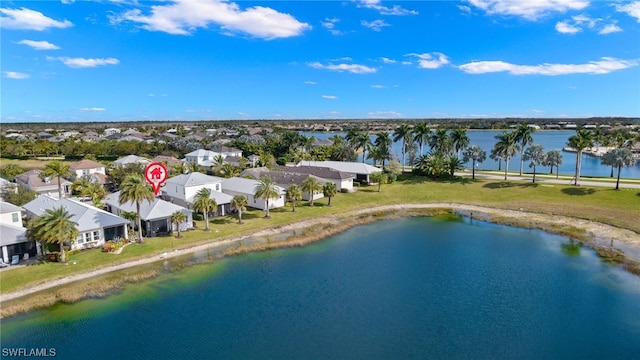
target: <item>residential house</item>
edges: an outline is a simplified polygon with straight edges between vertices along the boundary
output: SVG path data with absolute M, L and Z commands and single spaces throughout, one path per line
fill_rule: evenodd
M 44 214 L 49 209 L 54 209 L 63 207 L 72 215 L 71 220 L 77 223 L 77 228 L 80 234 L 70 246 L 72 250 L 98 247 L 104 244 L 106 241 L 118 238 L 128 239 L 127 226 L 128 220 L 74 199 L 65 198 L 61 199 L 57 199 L 50 196 L 41 196 L 22 206 L 26 211 L 26 215 L 30 219 Z
M 107 137 L 116 134 L 116 133 L 118 134 L 122 131 L 118 128 L 106 128 L 103 133 L 104 137 Z
M 364 163 L 358 162 L 329 161 L 308 161 L 304 160 L 295 165 L 298 167 L 327 167 L 344 173 L 351 174 L 358 180 L 370 182 L 369 176 L 374 173 L 383 171 L 381 169 Z
M 205 167 L 209 167 L 213 164 L 215 164 L 215 159 L 219 156 L 225 157 L 221 154 L 210 150 L 200 149 L 191 152 L 185 155 L 184 161 L 187 163 L 195 163 Z
M 50 177 L 41 177 L 42 171 L 35 169 L 16 176 L 15 180 L 18 185 L 22 186 L 28 190 L 36 191 L 40 194 L 47 195 L 57 198 L 59 197 L 58 188 L 58 179 L 56 176 Z M 62 193 L 63 197 L 69 195 L 70 193 L 71 182 L 65 178 L 61 178 Z
M 162 189 L 163 198 L 174 203 L 188 208 L 192 208 L 196 194 L 203 188 L 207 188 L 211 190 L 210 198 L 215 200 L 219 208 L 215 211 L 215 215 L 224 215 L 230 212 L 230 204 L 232 197 L 222 192 L 222 183 L 223 179 L 219 177 L 206 175 L 198 172 L 191 172 L 193 173 L 179 175 L 168 179 Z
M 163 164 L 169 169 L 174 166 L 180 166 L 184 165 L 184 162 L 178 159 L 171 156 L 158 155 L 149 161 L 154 162 L 158 162 Z
M 353 192 L 353 182 L 355 175 L 351 173 L 342 172 L 328 167 L 298 166 L 287 166 L 282 168 L 282 171 L 293 173 L 297 173 L 313 175 L 331 182 L 335 183 L 338 191 L 345 192 Z
M 114 165 L 118 167 L 123 167 L 128 164 L 137 164 L 143 167 L 147 165 L 151 162 L 149 159 L 135 155 L 128 155 L 123 157 L 122 157 L 114 161 Z
M 3 197 L 2 199 L 2 194 L 4 191 L 6 187 L 13 187 L 14 191 L 17 192 L 16 184 L 9 181 L 5 179 L 0 177 L 0 201 L 4 201 Z
M 172 231 L 177 230 L 171 220 L 171 215 L 177 211 L 182 211 L 185 215 L 186 219 L 183 223 L 179 224 L 181 231 L 187 230 L 193 228 L 193 222 L 192 211 L 183 207 L 166 201 L 159 198 L 154 198 L 153 201 L 143 201 L 140 205 L 140 211 L 143 234 L 150 237 L 169 234 Z M 132 202 L 120 203 L 119 199 L 120 191 L 107 196 L 105 202 L 108 211 L 114 214 L 121 216 L 122 212 L 137 212 L 136 204 Z
M 262 199 L 258 199 L 254 197 L 255 190 L 259 183 L 259 181 L 255 180 L 236 177 L 223 179 L 222 184 L 222 192 L 232 196 L 239 195 L 244 195 L 248 200 L 248 206 L 259 209 L 265 209 L 266 205 L 265 201 Z M 269 208 L 271 209 L 285 206 L 285 188 L 278 186 L 276 186 L 278 194 L 278 198 L 269 200 Z
M 34 241 L 29 241 L 26 235 L 27 228 L 23 227 L 22 216 L 22 208 L 9 203 L 0 201 L 0 240 L 1 256 L 4 263 L 9 263 L 14 255 L 18 255 L 22 259 L 26 256 L 34 256 L 39 252 Z
M 315 178 L 320 184 L 324 185 L 328 181 L 313 175 L 300 173 L 294 173 L 286 171 L 272 171 L 265 167 L 261 167 L 259 168 L 254 168 L 243 171 L 240 175 L 242 177 L 250 176 L 254 179 L 258 180 L 264 176 L 269 176 L 279 186 L 286 189 L 291 185 L 294 184 L 301 188 L 304 181 L 309 177 Z M 302 200 L 310 201 L 311 197 L 309 192 L 302 192 Z M 314 194 L 312 199 L 316 200 L 324 197 L 324 193 L 321 191 Z
M 211 150 L 222 155 L 226 158 L 227 157 L 235 157 L 239 158 L 243 156 L 242 150 L 230 147 L 224 146 L 217 146 L 219 147 L 215 147 Z
M 71 180 L 75 180 L 82 177 L 86 177 L 92 182 L 98 183 L 104 185 L 112 184 L 111 178 L 106 175 L 106 169 L 105 165 L 92 160 L 84 159 L 70 165 L 70 171 L 74 174 Z

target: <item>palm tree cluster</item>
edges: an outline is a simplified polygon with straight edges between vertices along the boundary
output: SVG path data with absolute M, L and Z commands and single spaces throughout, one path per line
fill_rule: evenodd
M 35 218 L 30 221 L 27 227 L 27 236 L 31 239 L 45 243 L 57 244 L 59 247 L 60 261 L 64 263 L 66 260 L 65 250 L 64 246 L 65 242 L 71 243 L 75 241 L 79 234 L 77 227 L 78 223 L 72 220 L 73 216 L 68 210 L 62 207 L 45 210 L 44 214 Z

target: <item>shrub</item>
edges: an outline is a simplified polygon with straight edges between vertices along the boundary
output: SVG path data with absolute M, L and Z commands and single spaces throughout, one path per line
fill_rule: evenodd
M 194 221 L 203 221 L 204 219 L 204 218 L 203 214 L 197 213 L 193 213 L 192 217 Z

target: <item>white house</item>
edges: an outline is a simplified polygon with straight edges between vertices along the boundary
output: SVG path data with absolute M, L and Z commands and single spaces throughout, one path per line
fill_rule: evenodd
M 215 152 L 223 155 L 223 157 L 235 157 L 239 158 L 242 157 L 243 152 L 239 149 L 234 148 L 225 146 L 219 146 L 212 149 L 214 153 Z
M 90 179 L 90 181 L 98 183 L 104 185 L 112 182 L 108 177 L 107 178 L 105 165 L 92 160 L 84 159 L 70 165 L 70 171 L 74 173 L 73 180 L 83 177 Z
M 23 227 L 22 216 L 22 208 L 9 203 L 0 201 L 0 239 L 1 255 L 3 262 L 10 263 L 13 257 L 17 255 L 19 259 L 23 259 L 27 256 L 34 256 L 39 252 L 34 241 L 29 241 L 26 235 L 27 228 Z
M 12 204 L 0 200 L 0 223 L 13 225 L 23 227 L 22 214 L 22 208 Z
M 88 204 L 75 200 L 66 198 L 58 199 L 48 196 L 40 196 L 23 206 L 26 211 L 27 217 L 31 218 L 43 215 L 47 209 L 51 209 L 63 207 L 72 215 L 71 220 L 77 223 L 77 228 L 80 234 L 71 245 L 71 250 L 98 247 L 102 245 L 107 241 L 117 238 L 128 239 L 127 228 L 128 220 L 122 218 Z
M 43 195 L 48 195 L 57 199 L 59 195 L 58 188 L 58 179 L 56 176 L 50 177 L 40 177 L 42 171 L 35 169 L 16 176 L 15 179 L 17 184 L 29 190 L 35 191 Z M 70 187 L 72 183 L 66 179 L 61 178 L 61 188 L 63 197 L 70 194 Z
M 287 166 L 282 169 L 286 172 L 313 175 L 331 182 L 335 183 L 338 191 L 345 192 L 353 192 L 353 181 L 356 175 L 340 171 L 327 167 L 298 166 L 297 167 Z
M 183 207 L 163 200 L 159 198 L 154 198 L 152 202 L 146 201 L 141 202 L 140 211 L 141 216 L 143 233 L 147 236 L 156 236 L 166 234 L 175 229 L 175 224 L 171 222 L 171 217 L 174 212 L 179 211 L 185 213 L 185 221 L 179 225 L 181 231 L 191 229 L 193 225 L 192 211 Z M 137 212 L 136 204 L 131 202 L 121 203 L 119 201 L 120 191 L 107 196 L 105 200 L 108 211 L 119 216 L 124 212 Z
M 113 135 L 117 133 L 119 134 L 122 131 L 118 128 L 105 128 L 104 131 L 103 136 L 106 137 Z
M 128 164 L 137 164 L 143 167 L 150 163 L 150 160 L 146 158 L 135 155 L 128 155 L 123 157 L 122 157 L 114 161 L 115 166 L 119 167 L 123 167 Z
M 215 200 L 218 206 L 216 214 L 220 215 L 224 215 L 229 212 L 229 208 L 232 197 L 222 192 L 222 185 L 223 178 L 208 175 L 197 172 L 179 175 L 168 179 L 162 189 L 163 197 L 172 202 L 190 208 L 192 208 L 196 194 L 203 188 L 207 188 L 211 190 L 211 198 Z
M 328 181 L 313 175 L 280 171 L 272 171 L 265 167 L 261 167 L 259 168 L 254 168 L 243 171 L 239 176 L 250 176 L 257 180 L 264 176 L 268 176 L 279 186 L 285 189 L 294 184 L 301 188 L 302 188 L 304 182 L 308 177 L 312 177 L 316 179 L 319 184 L 323 185 Z M 316 200 L 324 197 L 324 193 L 320 191 L 313 194 L 313 199 Z M 302 200 L 309 201 L 311 198 L 309 192 L 302 192 Z
M 248 206 L 259 209 L 265 209 L 266 205 L 265 201 L 262 199 L 256 199 L 254 195 L 256 187 L 260 182 L 256 180 L 236 177 L 223 179 L 222 186 L 222 192 L 232 196 L 239 195 L 244 195 L 248 200 Z M 279 186 L 276 186 L 278 194 L 278 199 L 269 199 L 269 208 L 271 209 L 285 206 L 285 189 Z
M 381 169 L 364 163 L 358 162 L 329 161 L 307 161 L 303 160 L 295 166 L 302 167 L 302 166 L 321 167 L 327 167 L 342 172 L 353 175 L 356 180 L 362 180 L 368 182 L 370 182 L 369 176 L 374 173 L 383 171 Z
M 200 149 L 191 152 L 185 155 L 184 161 L 187 163 L 195 163 L 199 165 L 206 166 L 211 166 L 211 163 L 215 161 L 216 157 L 220 156 L 223 158 L 225 157 L 221 154 L 210 150 Z

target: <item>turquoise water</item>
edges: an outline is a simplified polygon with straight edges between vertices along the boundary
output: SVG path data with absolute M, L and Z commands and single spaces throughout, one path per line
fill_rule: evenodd
M 2 321 L 1 348 L 55 348 L 57 357 L 65 359 L 162 359 L 185 358 L 227 359 L 405 359 L 412 358 L 461 359 L 637 359 L 640 352 L 640 278 L 600 261 L 592 250 L 570 244 L 567 238 L 538 231 L 492 224 L 466 218 L 406 218 L 360 226 L 307 247 L 257 253 L 194 266 L 128 288 L 108 298 L 87 300 L 71 305 L 60 305 Z

